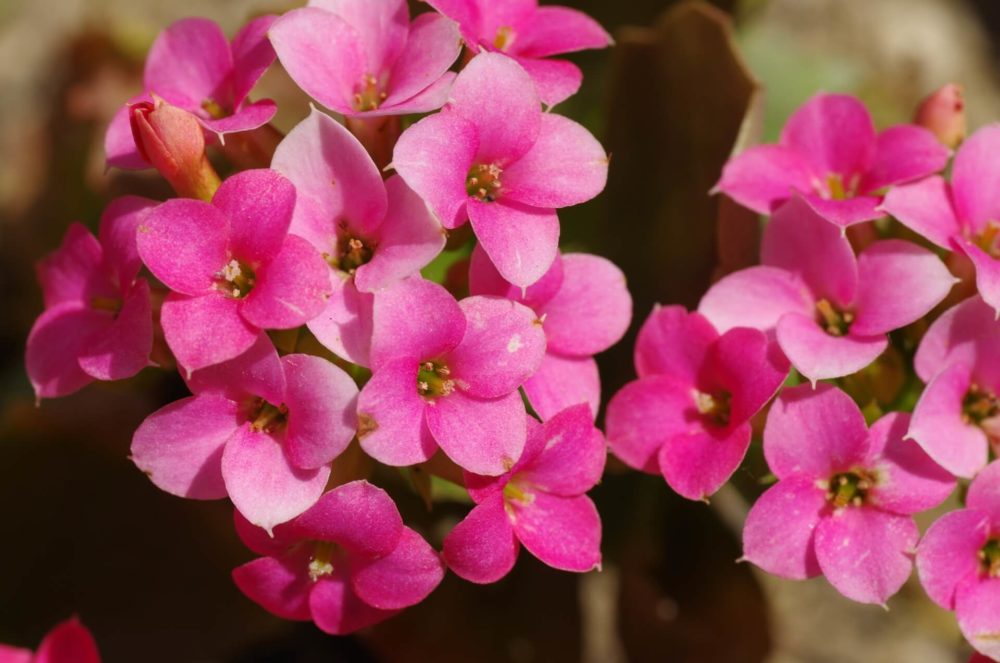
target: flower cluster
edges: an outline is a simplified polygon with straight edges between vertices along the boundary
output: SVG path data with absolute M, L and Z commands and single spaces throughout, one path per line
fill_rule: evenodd
M 447 566 L 471 582 L 496 582 L 513 567 L 520 543 L 554 568 L 583 572 L 600 567 L 601 524 L 587 493 L 602 476 L 606 444 L 595 423 L 601 388 L 594 356 L 620 340 L 631 320 L 631 302 L 621 270 L 597 255 L 560 254 L 558 209 L 589 201 L 605 188 L 609 156 L 585 127 L 544 109 L 574 94 L 582 78 L 574 64 L 547 56 L 609 45 L 608 33 L 581 12 L 527 2 L 442 1 L 411 20 L 406 0 L 311 0 L 308 7 L 252 20 L 230 42 L 216 24 L 199 18 L 179 21 L 160 34 L 146 59 L 144 93 L 123 106 L 109 127 L 105 142 L 109 166 L 157 169 L 178 194 L 166 202 L 125 197 L 109 204 L 96 238 L 80 224 L 71 227 L 61 247 L 38 266 L 46 305 L 27 342 L 27 368 L 38 399 L 67 395 L 95 380 L 122 380 L 150 366 L 178 371 L 191 395 L 151 413 L 132 436 L 131 458 L 157 487 L 183 498 L 233 501 L 237 533 L 259 557 L 232 572 L 238 588 L 266 609 L 286 619 L 311 620 L 327 633 L 348 634 L 422 601 L 440 582 Z M 372 484 L 374 462 L 462 484 L 475 508 L 442 541 L 443 555 L 404 522 L 390 494 Z M 248 98 L 259 79 L 276 60 L 314 101 L 345 118 L 343 124 L 317 107 L 285 136 L 270 124 L 278 105 Z M 420 274 L 432 262 L 469 274 L 444 286 Z M 223 180 L 205 149 L 229 161 Z
M 920 579 L 934 602 L 956 612 L 962 633 L 979 653 L 1000 661 L 1000 461 L 989 462 L 1000 452 L 1000 225 L 1000 191 L 995 187 L 1000 130 L 994 125 L 974 133 L 951 158 L 950 150 L 964 139 L 963 105 L 954 85 L 930 96 L 917 112 L 917 122 L 876 132 L 865 106 L 850 96 L 819 93 L 790 117 L 777 144 L 752 147 L 730 159 L 715 190 L 768 217 L 761 242 L 761 264 L 726 275 L 709 288 L 694 313 L 674 306 L 655 309 L 642 327 L 635 350 L 637 380 L 625 386 L 609 403 L 606 420 L 609 447 L 626 465 L 662 476 L 675 491 L 689 499 L 707 499 L 733 475 L 745 457 L 757 422 L 763 422 L 763 454 L 774 482 L 749 510 L 743 533 L 744 559 L 773 574 L 798 580 L 823 574 L 842 595 L 863 603 L 884 604 L 911 575 L 915 557 Z M 906 393 L 878 401 L 857 385 L 885 382 L 892 358 L 903 364 L 913 359 L 909 406 Z M 922 537 L 912 516 L 943 504 L 963 479 L 972 479 L 962 508 L 945 514 Z M 950 179 L 941 174 L 951 162 Z

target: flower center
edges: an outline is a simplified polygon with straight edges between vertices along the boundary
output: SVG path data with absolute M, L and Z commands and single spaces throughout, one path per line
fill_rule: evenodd
M 476 164 L 470 170 L 467 177 L 466 188 L 469 196 L 485 202 L 493 202 L 498 194 L 501 187 L 500 177 L 503 170 L 495 164 Z
M 321 541 L 315 541 L 313 544 L 313 550 L 308 567 L 308 571 L 311 581 L 315 582 L 323 577 L 331 575 L 334 571 L 334 566 L 333 561 L 338 552 L 337 545 L 331 542 Z
M 838 173 L 828 173 L 825 182 L 825 186 L 816 185 L 819 194 L 826 199 L 837 200 L 841 200 L 852 198 L 856 195 L 860 179 L 858 175 L 854 175 L 846 184 L 843 175 Z
M 429 398 L 451 395 L 455 388 L 455 382 L 450 377 L 450 369 L 442 363 L 429 361 L 422 364 L 418 370 L 417 383 L 417 390 L 420 395 Z
M 868 492 L 875 484 L 874 477 L 868 473 L 859 470 L 834 475 L 830 480 L 826 497 L 828 502 L 836 508 L 842 508 L 849 505 L 856 506 L 861 506 L 864 502 Z
M 494 47 L 499 51 L 506 51 L 512 44 L 516 38 L 516 34 L 512 28 L 508 26 L 501 26 L 497 31 L 493 43 Z
M 107 311 L 117 315 L 121 310 L 123 303 L 120 299 L 104 297 L 99 296 L 91 298 L 90 305 L 92 309 Z
M 731 411 L 731 394 L 725 391 L 721 391 L 714 394 L 710 394 L 699 391 L 695 393 L 695 400 L 698 411 L 713 424 L 720 427 L 724 427 L 729 424 Z
M 1000 224 L 996 221 L 989 221 L 983 231 L 975 240 L 976 245 L 985 252 L 994 258 L 1000 258 L 1000 247 L 997 246 L 998 235 L 1000 235 Z
M 228 114 L 223 106 L 215 100 L 211 98 L 206 98 L 201 103 L 201 108 L 213 119 L 220 119 L 226 117 Z
M 1000 539 L 990 539 L 982 549 L 978 552 L 981 568 L 984 574 L 991 577 L 1000 577 Z
M 249 417 L 252 429 L 258 432 L 266 432 L 271 433 L 283 429 L 287 423 L 288 419 L 288 409 L 284 404 L 276 406 L 262 399 L 258 399 L 254 403 Z
M 382 102 L 387 98 L 387 93 L 380 88 L 377 78 L 371 74 L 367 74 L 362 80 L 361 84 L 357 87 L 354 96 L 354 109 L 358 111 L 370 111 L 377 110 Z
M 997 416 L 1000 412 L 1000 401 L 994 393 L 973 383 L 970 387 L 963 399 L 962 406 L 963 419 L 968 423 L 981 424 L 986 420 Z
M 509 481 L 503 488 L 503 496 L 505 501 L 515 501 L 523 503 L 528 503 L 532 501 L 533 497 L 531 494 L 524 490 L 513 481 Z
M 358 268 L 369 262 L 373 257 L 375 246 L 358 237 L 345 234 L 338 237 L 335 255 L 324 254 L 330 267 L 353 275 Z
M 244 298 L 252 289 L 255 282 L 255 273 L 246 264 L 232 258 L 220 271 L 215 274 L 217 281 L 217 288 L 233 298 Z
M 846 335 L 854 318 L 854 314 L 849 311 L 841 311 L 834 307 L 832 303 L 825 299 L 821 299 L 816 304 L 817 321 L 824 329 L 829 334 L 833 336 L 842 336 Z

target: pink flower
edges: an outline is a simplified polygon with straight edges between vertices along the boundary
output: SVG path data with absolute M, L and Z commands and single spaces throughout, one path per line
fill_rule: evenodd
M 504 280 L 482 249 L 478 245 L 472 253 L 469 275 L 470 294 L 500 296 L 527 305 L 543 323 L 546 340 L 546 354 L 539 369 L 524 385 L 525 394 L 543 421 L 573 404 L 588 403 L 595 417 L 600 405 L 600 381 L 597 365 L 592 356 L 607 349 L 622 338 L 631 320 L 632 302 L 622 271 L 607 259 L 587 254 L 571 254 L 558 256 L 544 276 L 527 289 L 517 287 Z
M 954 160 L 950 184 L 940 177 L 932 177 L 917 183 L 893 189 L 887 194 L 883 208 L 905 225 L 942 248 L 961 250 L 975 265 L 977 287 L 985 302 L 1000 312 L 1000 243 L 997 238 L 1000 226 L 1000 192 L 994 184 L 1000 173 L 995 157 L 1000 145 L 1000 126 L 992 125 L 979 130 L 963 143 Z
M 356 481 L 336 487 L 324 494 L 315 505 L 294 520 L 274 528 L 272 537 L 235 513 L 236 532 L 250 549 L 263 556 L 235 569 L 232 574 L 235 583 L 243 593 L 270 612 L 285 619 L 314 621 L 319 628 L 330 634 L 343 635 L 382 621 L 402 609 L 419 603 L 438 585 L 444 574 L 444 567 L 438 555 L 418 533 L 404 526 L 395 504 L 384 491 L 364 481 Z
M 168 346 L 187 373 L 238 356 L 256 342 L 260 329 L 293 329 L 311 320 L 323 310 L 331 290 L 329 271 L 319 252 L 304 239 L 288 233 L 296 197 L 295 189 L 287 179 L 272 170 L 248 170 L 233 176 L 221 185 L 211 203 L 187 199 L 172 199 L 148 212 L 139 228 L 137 238 L 139 254 L 152 273 L 173 291 L 163 304 L 161 321 Z
M 811 98 L 790 117 L 783 130 L 778 144 L 752 147 L 728 161 L 716 188 L 746 207 L 767 215 L 797 193 L 822 217 L 841 228 L 882 217 L 880 191 L 886 187 L 917 180 L 942 170 L 948 162 L 949 152 L 929 130 L 913 125 L 898 125 L 876 134 L 872 120 L 865 106 L 854 97 L 822 93 Z
M 922 318 L 947 295 L 955 280 L 934 253 L 904 240 L 875 241 L 856 257 L 842 231 L 824 221 L 805 201 L 795 197 L 776 212 L 765 230 L 762 246 L 762 265 L 732 273 L 712 286 L 699 305 L 699 310 L 721 334 L 735 327 L 752 327 L 768 333 L 775 332 L 779 346 L 798 371 L 811 381 L 849 375 L 869 365 L 888 345 L 887 333 Z M 899 296 L 900 287 L 906 288 L 906 297 Z
M 976 477 L 969 487 L 965 508 L 945 514 L 928 529 L 917 550 L 916 563 L 919 576 L 926 591 L 934 602 L 946 609 L 955 610 L 962 633 L 977 651 L 995 660 L 1000 660 L 1000 552 L 1000 462 L 993 462 Z
M 267 336 L 263 333 L 247 352 L 232 360 L 195 372 L 187 382 L 194 395 L 173 403 L 148 416 L 134 434 L 131 451 L 133 461 L 159 488 L 178 496 L 197 499 L 217 499 L 229 496 L 237 508 L 252 522 L 268 530 L 296 516 L 314 504 L 323 491 L 330 474 L 329 463 L 347 447 L 356 432 L 356 385 L 342 370 L 322 358 L 297 353 L 279 357 Z
M 75 616 L 54 627 L 43 639 L 36 652 L 29 650 L 0 644 L 0 663 L 101 663 L 101 658 L 95 642 L 89 630 L 81 624 Z
M 529 433 L 522 457 L 509 471 L 498 477 L 485 477 L 466 473 L 466 485 L 476 505 L 445 539 L 443 553 L 449 568 L 464 579 L 478 583 L 492 583 L 504 576 L 514 567 L 521 543 L 536 557 L 553 568 L 583 573 L 600 567 L 601 522 L 595 506 L 585 494 L 600 480 L 607 454 L 603 437 L 593 425 L 591 414 L 585 404 L 578 404 L 560 412 L 542 425 L 528 416 Z
M 964 90 L 960 84 L 950 83 L 943 86 L 925 98 L 918 107 L 914 117 L 914 123 L 930 130 L 946 147 L 955 148 L 966 138 L 967 126 L 965 111 Z
M 914 408 L 913 419 L 908 434 L 940 465 L 957 476 L 971 478 L 987 464 L 990 443 L 1000 444 L 1000 363 L 1000 325 L 992 309 L 978 297 L 972 297 L 948 310 L 932 324 L 922 341 L 914 360 L 915 373 L 928 385 Z
M 528 307 L 505 299 L 473 296 L 458 302 L 441 286 L 414 276 L 380 293 L 375 300 L 371 379 L 363 388 L 358 401 L 359 437 L 362 448 L 379 461 L 397 467 L 426 461 L 440 446 L 451 459 L 466 470 L 494 477 L 507 471 L 520 456 L 525 442 L 525 406 L 517 389 L 537 370 L 545 352 L 545 337 L 538 320 Z
M 151 102 L 153 94 L 198 116 L 205 129 L 219 135 L 252 130 L 269 123 L 278 108 L 271 99 L 248 104 L 247 95 L 275 59 L 275 53 L 267 39 L 267 32 L 276 17 L 262 16 L 250 22 L 239 31 L 230 43 L 216 23 L 205 18 L 188 18 L 177 21 L 159 35 L 148 53 L 144 74 L 145 94 L 133 98 L 116 113 L 105 135 L 105 149 L 108 165 L 122 168 L 139 169 L 149 167 L 136 148 L 129 123 L 129 107 L 136 102 Z
M 149 286 L 146 280 L 137 278 L 141 265 L 136 248 L 135 232 L 142 216 L 156 202 L 128 195 L 113 201 L 102 215 L 97 239 L 81 224 L 71 225 L 60 248 L 38 264 L 37 270 L 43 293 L 46 310 L 36 321 L 27 339 L 26 366 L 37 399 L 68 395 L 95 380 L 117 380 L 132 376 L 148 365 L 153 342 L 153 327 Z
M 931 460 L 915 443 L 904 440 L 909 415 L 898 413 L 886 414 L 868 429 L 861 411 L 845 393 L 825 383 L 813 390 L 807 384 L 784 390 L 771 408 L 764 431 L 764 453 L 769 466 L 779 481 L 761 496 L 748 514 L 743 535 L 745 558 L 773 575 L 799 580 L 823 574 L 838 591 L 857 602 L 882 604 L 902 586 L 911 571 L 911 553 L 920 535 L 911 515 L 937 506 L 954 490 L 954 478 Z
M 345 128 L 323 113 L 313 110 L 309 117 L 292 130 L 277 148 L 271 167 L 287 177 L 296 187 L 297 195 L 290 231 L 310 242 L 323 256 L 332 269 L 333 292 L 324 311 L 307 323 L 309 328 L 324 345 L 337 354 L 357 364 L 368 365 L 371 328 L 372 293 L 418 272 L 441 251 L 445 243 L 444 231 L 419 197 L 396 175 L 385 182 L 363 146 Z
M 578 204 L 595 197 L 605 186 L 609 161 L 602 147 L 586 129 L 563 117 L 542 111 L 532 80 L 518 64 L 504 55 L 488 53 L 475 57 L 456 78 L 448 104 L 443 111 L 420 121 L 402 133 L 393 154 L 393 165 L 401 176 L 427 203 L 446 228 L 456 228 L 469 219 L 483 249 L 506 280 L 518 286 L 528 286 L 543 276 L 554 260 L 558 249 L 559 223 L 555 208 Z
M 603 48 L 613 43 L 609 34 L 595 21 L 584 13 L 562 6 L 538 6 L 537 0 L 519 0 L 507 2 L 497 2 L 489 0 L 427 0 L 431 6 L 459 23 L 463 37 L 470 51 L 499 51 L 515 59 L 533 77 L 543 101 L 551 107 L 576 93 L 582 81 L 582 73 L 572 62 L 547 57 L 588 49 Z
M 640 331 L 635 350 L 635 363 L 639 379 L 626 385 L 609 403 L 606 418 L 608 441 L 612 452 L 631 467 L 651 473 L 661 473 L 672 489 L 688 499 L 705 500 L 729 479 L 745 457 L 752 435 L 750 420 L 773 397 L 788 375 L 788 362 L 759 330 L 735 327 L 721 336 L 701 314 L 687 312 L 680 306 L 656 307 Z
M 349 117 L 410 114 L 436 110 L 445 103 L 454 74 L 447 71 L 458 57 L 461 47 L 458 29 L 452 21 L 433 13 L 420 14 L 411 24 L 406 0 L 310 0 L 308 7 L 288 12 L 273 25 L 270 35 L 280 60 L 294 81 L 308 94 L 330 109 Z

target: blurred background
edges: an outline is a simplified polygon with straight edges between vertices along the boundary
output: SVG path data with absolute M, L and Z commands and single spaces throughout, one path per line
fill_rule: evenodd
M 606 480 L 593 493 L 605 523 L 604 572 L 578 576 L 552 571 L 523 553 L 515 571 L 497 586 L 477 587 L 449 576 L 427 602 L 351 639 L 327 637 L 310 625 L 279 621 L 242 597 L 229 580 L 229 570 L 251 558 L 233 534 L 228 504 L 188 502 L 159 492 L 127 459 L 131 432 L 147 413 L 184 393 L 179 379 L 149 370 L 124 383 L 93 385 L 71 397 L 36 405 L 23 369 L 23 341 L 42 304 L 32 264 L 57 246 L 68 224 L 79 219 L 94 229 L 105 202 L 127 191 L 164 199 L 171 192 L 153 175 L 105 171 L 101 146 L 105 124 L 116 108 L 141 87 L 142 57 L 159 30 L 184 15 L 210 16 L 230 35 L 250 16 L 295 7 L 282 0 L 0 0 L 0 429 L 0 641 L 34 647 L 51 625 L 75 613 L 92 629 L 108 662 L 402 661 L 771 662 L 869 662 L 948 663 L 969 657 L 950 614 L 929 603 L 914 580 L 889 602 L 890 610 L 850 603 L 820 579 L 799 583 L 769 578 L 737 560 L 741 522 L 767 471 L 757 456 L 710 505 L 681 501 L 659 479 L 630 472 L 611 460 Z M 613 156 L 609 186 L 602 198 L 562 213 L 564 248 L 607 255 L 625 269 L 636 304 L 632 335 L 601 358 L 606 398 L 633 376 L 630 339 L 655 302 L 694 305 L 713 278 L 755 262 L 758 219 L 707 194 L 734 145 L 774 140 L 787 115 L 817 90 L 854 92 L 867 102 L 880 126 L 909 120 L 920 98 L 948 81 L 964 84 L 971 130 L 1000 116 L 1000 4 L 992 0 L 720 0 L 714 4 L 652 0 L 569 0 L 612 30 L 618 47 L 574 57 L 587 73 L 582 91 L 558 110 L 583 123 L 602 139 Z M 396 497 L 405 518 L 436 544 L 468 507 L 445 499 L 429 511 L 399 475 L 375 477 Z M 276 65 L 254 94 L 279 100 L 277 125 L 285 131 L 308 113 L 308 103 Z

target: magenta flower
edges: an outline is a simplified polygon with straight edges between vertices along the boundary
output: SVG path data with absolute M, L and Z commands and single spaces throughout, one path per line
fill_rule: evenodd
M 466 472 L 466 485 L 476 505 L 445 539 L 443 553 L 448 566 L 460 577 L 475 583 L 490 583 L 499 580 L 514 567 L 521 543 L 536 557 L 551 567 L 568 571 L 585 572 L 600 568 L 601 521 L 595 506 L 585 494 L 600 480 L 606 457 L 604 438 L 592 422 L 592 415 L 585 404 L 577 404 L 557 414 L 542 425 L 528 416 L 528 438 L 521 458 L 509 471 L 498 477 L 484 477 Z
M 545 352 L 545 337 L 538 320 L 528 307 L 505 299 L 473 296 L 458 302 L 441 286 L 414 276 L 380 293 L 375 300 L 371 379 L 363 388 L 358 401 L 359 437 L 362 448 L 379 461 L 397 467 L 427 461 L 439 445 L 454 462 L 472 473 L 495 476 L 506 472 L 520 456 L 525 442 L 525 406 L 517 389 L 537 370 Z
M 996 461 L 983 470 L 970 485 L 966 500 L 966 508 L 950 512 L 940 518 L 929 528 L 917 549 L 916 563 L 920 580 L 931 599 L 943 608 L 955 611 L 962 634 L 976 650 L 995 660 L 1000 660 L 1000 537 L 1000 461 Z
M 776 346 L 757 330 L 737 327 L 720 336 L 702 315 L 685 311 L 681 306 L 656 307 L 644 324 L 636 342 L 635 363 L 639 379 L 626 385 L 609 402 L 606 419 L 609 449 L 629 466 L 650 473 L 660 473 L 673 490 L 688 499 L 706 500 L 732 476 L 746 454 L 752 435 L 750 420 L 773 397 L 788 375 L 788 363 Z
M 27 340 L 26 355 L 27 372 L 38 399 L 63 396 L 76 391 L 95 380 L 117 380 L 132 376 L 148 365 L 153 342 L 153 327 L 149 286 L 146 280 L 137 278 L 141 265 L 136 248 L 135 233 L 141 218 L 156 202 L 128 195 L 113 201 L 102 215 L 97 239 L 80 223 L 70 226 L 61 247 L 38 264 L 37 269 L 46 309 L 34 324 Z
M 278 108 L 272 100 L 247 103 L 247 95 L 275 59 L 275 53 L 267 39 L 267 33 L 276 16 L 262 16 L 250 22 L 239 31 L 230 43 L 216 22 L 202 18 L 188 18 L 177 21 L 159 35 L 148 53 L 144 73 L 145 93 L 132 99 L 115 114 L 105 136 L 105 151 L 108 164 L 119 168 L 139 169 L 149 167 L 136 148 L 129 122 L 129 106 L 140 101 L 153 102 L 153 94 L 197 116 L 205 129 L 223 138 L 228 133 L 248 131 L 263 126 L 271 120 Z
M 276 150 L 271 167 L 287 177 L 296 187 L 297 194 L 290 232 L 307 240 L 321 253 L 330 267 L 333 292 L 323 312 L 308 322 L 309 328 L 324 345 L 337 354 L 355 363 L 368 366 L 371 337 L 372 293 L 418 272 L 441 251 L 445 243 L 444 231 L 420 198 L 396 175 L 384 183 L 381 174 L 364 148 L 343 126 L 314 109 L 310 116 L 291 131 Z
M 778 344 L 796 369 L 810 381 L 845 376 L 866 367 L 886 349 L 888 332 L 919 320 L 944 298 L 956 281 L 935 254 L 905 240 L 876 241 L 855 257 L 848 241 L 834 225 L 826 223 L 807 203 L 796 197 L 780 208 L 769 221 L 762 243 L 762 265 L 732 273 L 714 284 L 699 304 L 699 310 L 721 334 L 735 327 L 752 327 L 768 333 L 775 332 Z M 906 284 L 906 297 L 899 296 L 900 284 Z
M 161 321 L 167 344 L 187 373 L 239 356 L 257 340 L 260 329 L 293 329 L 311 320 L 323 310 L 331 290 L 329 271 L 319 252 L 303 238 L 288 233 L 296 197 L 295 189 L 287 179 L 272 170 L 243 171 L 222 183 L 211 203 L 188 199 L 173 199 L 148 212 L 138 230 L 138 249 L 143 261 L 153 274 L 173 291 L 163 304 Z
M 622 271 L 607 259 L 587 254 L 571 254 L 558 256 L 544 276 L 526 290 L 505 281 L 478 245 L 472 253 L 469 275 L 470 294 L 501 296 L 528 306 L 543 323 L 546 340 L 546 354 L 536 373 L 524 383 L 524 390 L 532 406 L 544 421 L 573 404 L 588 403 L 594 416 L 598 413 L 601 391 L 597 365 L 592 356 L 605 350 L 622 338 L 631 320 L 632 302 Z
M 610 35 L 594 20 L 582 12 L 562 6 L 538 6 L 537 0 L 520 0 L 516 2 L 494 2 L 490 0 L 427 0 L 431 6 L 459 23 L 465 43 L 471 52 L 498 51 L 512 57 L 531 75 L 545 104 L 552 106 L 568 98 L 577 92 L 582 81 L 582 74 L 577 66 L 567 60 L 547 59 L 551 56 L 589 49 L 603 48 L 613 43 Z
M 857 602 L 882 604 L 902 586 L 911 571 L 911 555 L 920 533 L 911 515 L 937 506 L 951 493 L 956 483 L 951 475 L 934 463 L 914 442 L 904 440 L 909 415 L 898 413 L 886 414 L 868 429 L 861 411 L 845 393 L 825 383 L 813 390 L 808 384 L 784 390 L 771 408 L 764 431 L 764 455 L 778 482 L 761 496 L 748 514 L 743 535 L 745 558 L 773 575 L 799 580 L 823 574 L 838 591 Z
M 957 476 L 971 478 L 987 465 L 990 443 L 1000 445 L 1000 326 L 992 309 L 978 296 L 966 300 L 948 310 L 933 323 L 922 340 L 914 361 L 915 372 L 927 385 L 914 409 L 912 422 L 908 434 L 940 465 Z
M 992 125 L 979 130 L 963 143 L 955 157 L 949 185 L 942 177 L 932 177 L 916 183 L 891 189 L 882 207 L 902 223 L 932 242 L 946 249 L 958 249 L 970 259 L 975 267 L 977 288 L 982 297 L 994 309 L 1000 312 L 1000 220 L 1000 195 L 994 183 L 1000 172 L 995 157 L 1000 145 L 1000 126 Z
M 871 117 L 862 102 L 851 96 L 820 93 L 811 98 L 790 117 L 783 130 L 778 144 L 752 147 L 728 161 L 716 188 L 741 204 L 762 214 L 768 214 L 794 195 L 799 195 L 822 217 L 841 228 L 881 217 L 881 189 L 913 181 L 941 171 L 948 162 L 949 152 L 928 129 L 908 124 L 895 126 L 876 134 Z
M 96 643 L 89 630 L 74 617 L 55 626 L 43 639 L 36 652 L 26 649 L 0 644 L 0 663 L 101 663 L 101 658 Z
M 196 499 L 217 499 L 229 496 L 238 510 L 255 524 L 268 530 L 304 512 L 321 496 L 330 474 L 329 463 L 347 447 L 356 432 L 356 385 L 344 371 L 322 358 L 299 353 L 279 357 L 266 334 L 260 334 L 253 347 L 237 358 L 196 372 L 187 380 L 193 396 L 170 404 L 147 417 L 134 434 L 131 450 L 133 461 L 158 487 L 174 495 Z
M 384 491 L 364 481 L 356 481 L 333 488 L 307 511 L 288 523 L 275 527 L 273 537 L 235 513 L 236 529 L 244 543 L 261 557 L 233 570 L 233 580 L 243 593 L 270 612 L 285 619 L 314 621 L 319 628 L 330 634 L 344 635 L 384 620 L 402 609 L 419 603 L 438 585 L 444 574 L 444 567 L 439 556 L 417 532 L 404 526 L 394 502 Z
M 294 81 L 308 94 L 330 109 L 349 117 L 367 117 L 428 112 L 440 108 L 445 102 L 455 74 L 447 72 L 459 55 L 461 46 L 458 28 L 452 21 L 433 13 L 420 14 L 411 24 L 406 0 L 310 0 L 307 7 L 289 12 L 277 20 L 269 33 L 280 60 Z
M 504 279 L 524 288 L 542 277 L 554 261 L 558 249 L 559 223 L 555 208 L 583 203 L 600 193 L 607 179 L 608 159 L 602 147 L 585 128 L 563 117 L 543 112 L 531 78 L 510 57 L 486 52 L 473 59 L 456 78 L 445 110 L 420 121 L 402 133 L 393 153 L 393 166 L 410 187 L 424 199 L 446 228 L 456 228 L 469 219 L 480 243 Z

